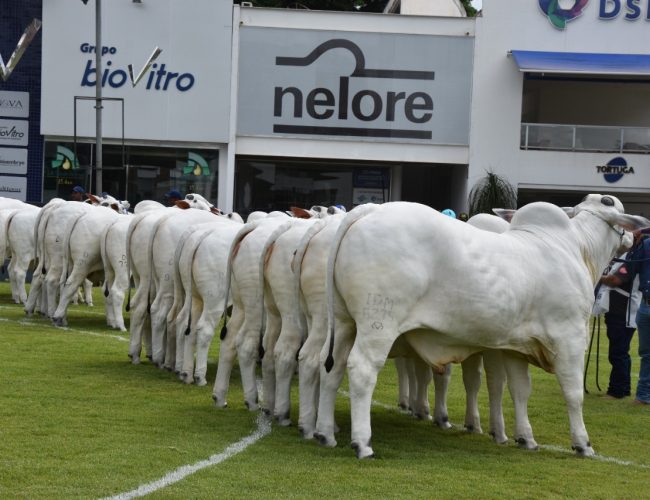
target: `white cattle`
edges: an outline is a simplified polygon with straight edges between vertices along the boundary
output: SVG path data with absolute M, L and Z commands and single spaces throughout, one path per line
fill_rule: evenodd
M 176 344 L 173 340 L 175 325 L 167 325 L 167 316 L 174 299 L 174 255 L 177 244 L 185 229 L 191 225 L 217 220 L 215 216 L 221 216 L 221 212 L 203 197 L 194 193 L 188 195 L 174 206 L 163 210 L 154 210 L 135 217 L 129 228 L 127 236 L 127 256 L 136 286 L 133 310 L 130 323 L 131 341 L 129 353 L 134 363 L 138 363 L 143 333 L 152 340 L 147 343 L 147 354 L 158 366 L 173 369 L 175 364 L 173 348 Z M 223 221 L 232 223 L 229 217 L 220 217 Z M 178 210 L 192 208 L 199 210 Z
M 40 212 L 39 208 L 28 204 L 27 207 L 13 212 L 6 220 L 6 234 L 8 253 L 12 258 L 8 267 L 8 272 L 12 290 L 12 295 L 16 303 L 25 303 L 27 299 L 27 294 L 25 288 L 25 280 L 26 274 L 35 257 L 34 230 L 35 224 L 37 217 Z
M 507 350 L 548 371 L 555 372 L 567 403 L 573 447 L 581 455 L 594 455 L 582 418 L 584 354 L 588 336 L 587 328 L 595 283 L 614 254 L 632 245 L 632 236 L 627 230 L 650 226 L 649 219 L 624 214 L 622 204 L 615 197 L 592 194 L 575 207 L 572 220 L 558 207 L 545 203 L 532 203 L 517 211 L 508 230 L 500 234 L 484 231 L 445 216 L 423 205 L 399 202 L 389 203 L 369 213 L 362 209 L 351 212 L 338 229 L 328 264 L 328 314 L 330 321 L 329 341 L 322 351 L 321 391 L 317 431 L 328 444 L 335 441 L 331 406 L 347 361 L 352 413 L 352 444 L 359 458 L 371 456 L 370 405 L 378 371 L 382 367 L 395 340 L 402 335 L 417 354 L 438 370 L 450 362 L 458 362 L 486 348 Z
M 327 207 L 313 207 L 309 210 L 293 207 L 291 212 L 297 217 L 289 219 L 281 212 L 272 212 L 266 217 L 245 224 L 235 238 L 228 259 L 230 271 L 226 274 L 231 283 L 228 287 L 232 295 L 233 306 L 232 315 L 222 334 L 217 372 L 213 392 L 213 399 L 217 406 L 225 407 L 229 381 L 235 357 L 238 357 L 244 395 L 245 404 L 251 411 L 258 410 L 258 393 L 255 378 L 255 365 L 261 354 L 264 320 L 263 276 L 260 272 L 267 241 L 276 228 L 288 221 L 294 221 L 301 218 L 322 217 L 327 215 Z M 284 225 L 285 231 L 291 225 Z
M 63 267 L 63 244 L 68 226 L 71 221 L 76 220 L 78 216 L 95 208 L 90 204 L 73 201 L 65 201 L 58 199 L 52 199 L 40 212 L 34 229 L 35 233 L 36 257 L 39 262 L 34 275 L 25 307 L 26 314 L 32 314 L 38 301 L 40 311 L 49 317 L 53 317 L 58 303 L 58 295 Z
M 66 314 L 68 306 L 88 276 L 95 271 L 103 271 L 101 240 L 102 233 L 118 218 L 127 216 L 121 215 L 111 207 L 101 205 L 95 207 L 70 219 L 64 233 L 63 247 L 60 282 L 60 298 L 52 319 L 56 326 L 63 326 L 67 324 Z M 51 264 L 48 273 L 52 271 L 53 266 Z
M 226 275 L 230 248 L 242 225 L 210 222 L 196 227 L 177 248 L 177 274 L 174 282 L 175 304 L 169 314 L 174 315 L 175 307 L 181 306 L 176 317 L 176 370 L 183 381 L 187 383 L 194 382 L 201 386 L 207 383 L 206 378 L 208 351 L 215 333 L 215 329 L 228 304 Z M 168 317 L 169 324 L 172 318 Z

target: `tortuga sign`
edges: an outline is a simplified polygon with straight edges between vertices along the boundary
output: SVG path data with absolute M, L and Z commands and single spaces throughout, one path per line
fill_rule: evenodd
M 593 4 L 597 4 L 598 12 L 598 18 L 602 20 L 611 20 L 619 18 L 623 18 L 627 21 L 636 21 L 640 19 L 650 20 L 650 0 L 591 0 Z M 547 17 L 553 26 L 559 29 L 565 29 L 568 22 L 572 21 L 580 17 L 588 7 L 589 0 L 532 0 L 538 2 L 540 9 Z
M 252 136 L 289 136 L 293 137 L 461 145 L 468 145 L 470 96 L 473 53 L 473 39 L 468 37 L 408 35 L 403 34 L 324 31 L 245 27 L 240 28 L 240 76 L 238 134 Z

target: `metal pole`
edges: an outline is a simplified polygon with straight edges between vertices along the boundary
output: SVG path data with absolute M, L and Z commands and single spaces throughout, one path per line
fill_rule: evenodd
M 103 152 L 102 147 L 102 78 L 101 55 L 102 48 L 101 27 L 101 0 L 95 0 L 96 11 L 95 16 L 96 42 L 95 53 L 96 51 L 96 156 L 95 163 L 96 173 L 95 183 L 96 182 L 95 194 L 99 195 L 103 191 L 102 184 L 102 168 L 103 164 L 102 157 Z

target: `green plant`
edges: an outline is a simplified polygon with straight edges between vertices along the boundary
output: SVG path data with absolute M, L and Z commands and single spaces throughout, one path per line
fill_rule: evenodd
M 480 213 L 492 213 L 492 208 L 499 208 L 514 209 L 517 205 L 517 195 L 516 190 L 507 180 L 492 172 L 488 171 L 485 177 L 478 181 L 472 188 L 469 194 L 468 201 L 470 216 Z

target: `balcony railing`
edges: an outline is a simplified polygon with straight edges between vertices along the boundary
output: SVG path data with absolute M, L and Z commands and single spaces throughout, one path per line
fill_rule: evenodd
M 543 150 L 566 151 L 650 154 L 650 128 L 634 127 L 618 127 L 596 126 L 551 124 L 521 123 L 521 149 L 528 150 Z

